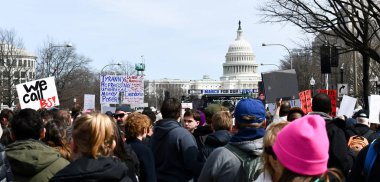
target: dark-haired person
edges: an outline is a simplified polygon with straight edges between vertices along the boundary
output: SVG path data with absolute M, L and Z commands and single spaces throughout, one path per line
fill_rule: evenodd
M 9 124 L 12 119 L 13 119 L 14 113 L 12 110 L 8 109 L 3 109 L 0 114 L 1 124 L 1 126 L 4 130 L 4 128 L 8 127 Z
M 16 181 L 42 181 L 40 182 L 48 181 L 60 170 L 69 164 L 69 163 L 66 159 L 62 158 L 57 150 L 40 142 L 45 136 L 46 131 L 43 125 L 43 122 L 38 112 L 32 109 L 23 109 L 17 113 L 11 123 L 12 131 L 16 141 L 6 147 L 6 155 L 10 163 Z
M 312 111 L 307 115 L 319 115 L 325 120 L 327 133 L 330 145 L 329 146 L 329 151 L 328 168 L 336 168 L 342 171 L 347 178 L 348 173 L 352 166 L 354 161 L 355 155 L 348 147 L 344 129 L 346 128 L 345 121 L 340 120 L 339 118 L 333 118 L 329 115 L 332 111 L 331 105 L 331 101 L 329 96 L 323 93 L 319 93 L 313 97 L 312 104 Z
M 151 147 L 155 160 L 155 164 L 157 175 L 157 181 L 164 181 L 168 182 L 177 181 L 192 181 L 197 178 L 202 168 L 203 164 L 197 160 L 198 154 L 198 150 L 196 142 L 191 133 L 179 125 L 179 121 L 181 114 L 181 103 L 175 98 L 164 99 L 161 109 L 163 119 L 156 122 L 151 140 Z
M 45 136 L 43 140 L 46 144 L 52 147 L 57 149 L 60 153 L 62 157 L 68 160 L 70 160 L 71 152 L 70 146 L 66 139 L 66 124 L 61 120 L 54 119 L 49 121 L 48 121 L 45 126 L 46 131 Z
M 301 108 L 297 107 L 292 107 L 289 111 L 287 117 L 287 121 L 291 122 L 292 121 L 299 118 L 303 117 L 305 114 Z

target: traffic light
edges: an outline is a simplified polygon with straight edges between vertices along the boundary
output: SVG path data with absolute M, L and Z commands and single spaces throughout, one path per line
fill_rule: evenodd
M 338 48 L 336 46 L 332 46 L 331 49 L 331 67 L 338 67 L 339 65 L 339 55 Z
M 330 46 L 323 44 L 320 48 L 321 68 L 321 72 L 322 74 L 331 73 L 331 65 Z

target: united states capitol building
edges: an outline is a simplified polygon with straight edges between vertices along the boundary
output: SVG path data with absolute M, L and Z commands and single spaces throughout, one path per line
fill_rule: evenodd
M 229 45 L 228 50 L 225 56 L 225 61 L 223 64 L 223 74 L 220 78 L 220 80 L 212 80 L 208 75 L 204 75 L 203 79 L 197 80 L 162 79 L 158 80 L 145 80 L 145 89 L 146 101 L 150 99 L 155 99 L 155 101 L 149 100 L 157 105 L 157 99 L 161 99 L 166 94 L 170 94 L 171 97 L 178 97 L 186 95 L 211 96 L 217 97 L 240 96 L 244 94 L 249 94 L 252 96 L 256 97 L 258 92 L 258 82 L 261 81 L 261 75 L 257 71 L 258 66 L 255 55 L 249 42 L 244 39 L 243 32 L 240 21 L 238 26 L 236 39 Z

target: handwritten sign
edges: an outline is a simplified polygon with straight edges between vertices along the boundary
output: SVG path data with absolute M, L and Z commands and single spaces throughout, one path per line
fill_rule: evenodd
M 305 90 L 307 91 L 303 91 L 299 93 L 301 109 L 303 110 L 303 112 L 307 114 L 308 113 L 312 111 L 311 93 L 311 90 Z
M 129 76 L 127 80 L 127 84 L 128 86 L 124 94 L 124 103 L 133 104 L 140 104 L 144 103 L 144 81 L 143 76 Z
M 47 78 L 41 79 L 16 85 L 16 88 L 20 103 L 21 109 L 28 108 L 34 109 L 36 110 L 42 108 L 47 108 L 59 105 L 59 101 L 55 84 L 54 77 L 49 77 Z
M 84 105 L 83 110 L 94 110 L 95 108 L 95 95 L 91 94 L 85 94 L 84 97 Z
M 100 103 L 103 104 L 119 104 L 120 102 L 120 92 L 124 93 L 130 86 L 131 85 L 127 82 L 127 78 L 123 75 L 101 75 L 100 78 Z
M 369 119 L 370 123 L 378 123 L 379 125 L 379 119 L 380 107 L 378 103 L 380 102 L 380 95 L 370 95 L 368 101 L 369 99 Z

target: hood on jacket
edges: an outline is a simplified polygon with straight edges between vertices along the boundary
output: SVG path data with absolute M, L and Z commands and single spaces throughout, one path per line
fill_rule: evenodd
M 60 155 L 57 150 L 46 145 L 36 140 L 25 140 L 21 141 L 17 141 L 7 146 L 6 150 L 6 154 L 10 163 L 12 167 L 12 173 L 25 176 L 32 176 L 38 173 L 46 168 L 52 164 L 56 161 L 60 159 Z
M 160 140 L 165 136 L 169 133 L 168 132 L 175 128 L 180 127 L 181 127 L 177 121 L 170 119 L 163 119 L 158 121 L 154 127 L 154 132 L 153 132 L 155 136 L 156 136 L 158 140 Z
M 226 145 L 229 141 L 231 137 L 231 134 L 226 130 L 217 130 L 219 131 L 215 131 L 215 132 L 208 135 L 205 141 L 205 145 L 208 145 L 212 147 L 217 147 Z
M 211 129 L 211 125 L 205 125 L 203 126 L 198 126 L 194 131 L 193 135 L 196 136 L 204 136 L 208 135 L 214 131 Z
M 254 140 L 249 141 L 237 142 L 230 142 L 230 144 L 246 152 L 251 155 L 260 156 L 263 152 L 263 138 L 259 138 Z

